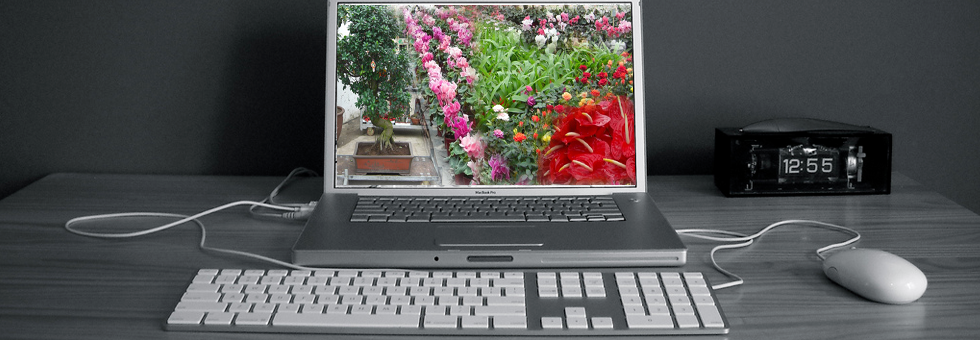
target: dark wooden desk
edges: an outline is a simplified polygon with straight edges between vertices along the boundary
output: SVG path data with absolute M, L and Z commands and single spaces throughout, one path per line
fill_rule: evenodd
M 883 249 L 904 257 L 924 270 L 930 282 L 922 299 L 909 305 L 894 306 L 869 302 L 830 282 L 822 273 L 813 249 L 846 239 L 846 235 L 826 229 L 794 227 L 778 229 L 750 247 L 721 253 L 718 260 L 747 280 L 745 285 L 718 291 L 722 305 L 731 323 L 731 334 L 719 338 L 748 339 L 910 338 L 915 339 L 974 338 L 980 329 L 980 217 L 900 174 L 894 175 L 892 195 L 773 198 L 723 198 L 707 176 L 652 177 L 652 195 L 675 228 L 719 228 L 749 233 L 783 219 L 813 219 L 850 226 L 864 233 L 859 247 Z M 0 326 L 0 338 L 94 339 L 207 338 L 323 338 L 305 335 L 165 333 L 161 326 L 198 268 L 269 268 L 266 263 L 204 252 L 197 248 L 199 229 L 190 225 L 135 239 L 105 240 L 75 236 L 62 228 L 68 218 L 101 213 L 145 211 L 191 214 L 232 201 L 263 198 L 281 179 L 271 177 L 200 177 L 52 174 L 0 202 Z M 202 218 L 208 227 L 209 245 L 246 250 L 288 261 L 289 251 L 303 224 L 251 219 L 243 207 Z M 707 253 L 713 243 L 685 238 L 690 250 L 685 270 L 702 271 L 716 283 L 726 280 L 708 265 Z M 159 220 L 103 223 L 107 229 L 155 225 Z M 298 182 L 296 190 L 315 199 L 319 181 Z

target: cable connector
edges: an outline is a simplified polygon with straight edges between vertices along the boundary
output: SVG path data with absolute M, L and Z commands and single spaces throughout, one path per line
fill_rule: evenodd
M 285 219 L 301 221 L 306 220 L 311 216 L 317 204 L 317 201 L 312 201 L 305 205 L 296 206 L 296 210 L 291 212 L 282 213 L 281 218 Z

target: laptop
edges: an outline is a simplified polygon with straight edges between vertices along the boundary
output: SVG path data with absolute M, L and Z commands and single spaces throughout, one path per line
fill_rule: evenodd
M 325 126 L 325 190 L 292 251 L 294 264 L 316 266 L 392 268 L 510 268 L 680 266 L 686 262 L 686 248 L 647 193 L 645 120 L 657 114 L 645 110 L 641 2 L 637 0 L 540 2 L 532 4 L 512 2 L 367 2 L 354 0 L 328 2 L 326 112 L 330 118 Z M 388 157 L 399 149 L 409 149 L 400 157 Z

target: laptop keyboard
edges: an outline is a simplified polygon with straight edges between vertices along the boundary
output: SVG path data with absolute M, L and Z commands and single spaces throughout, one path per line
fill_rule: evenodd
M 360 197 L 351 218 L 351 222 L 567 222 L 622 221 L 626 219 L 611 196 L 534 197 L 378 197 Z
M 201 269 L 194 278 L 167 321 L 166 328 L 171 331 L 363 334 L 540 336 L 546 335 L 589 336 L 618 335 L 727 334 L 729 327 L 712 289 L 701 273 L 629 271 L 506 271 L 368 271 L 348 270 L 332 271 Z

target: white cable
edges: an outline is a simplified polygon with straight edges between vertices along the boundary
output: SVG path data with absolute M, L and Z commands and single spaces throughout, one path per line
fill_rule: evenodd
M 850 245 L 858 241 L 861 237 L 860 233 L 850 228 L 824 222 L 809 220 L 786 220 L 778 222 L 772 224 L 751 235 L 746 235 L 741 233 L 723 230 L 707 229 L 687 229 L 677 230 L 677 234 L 708 240 L 722 242 L 741 242 L 730 244 L 720 245 L 713 248 L 710 253 L 710 259 L 715 269 L 734 280 L 722 284 L 714 285 L 712 288 L 716 290 L 735 286 L 743 284 L 744 280 L 737 275 L 721 267 L 717 262 L 715 258 L 715 254 L 718 250 L 742 248 L 752 244 L 758 238 L 774 229 L 785 225 L 798 224 L 806 225 L 810 224 L 845 231 L 855 236 L 846 241 L 829 245 L 816 250 L 816 254 L 822 261 L 827 258 L 821 253 L 834 249 Z M 731 236 L 729 237 L 722 237 L 703 235 L 704 234 L 717 234 Z
M 268 196 L 260 202 L 289 207 L 296 207 L 296 210 L 279 214 L 260 212 L 255 208 L 260 207 L 256 205 L 250 206 L 249 211 L 253 217 L 261 218 L 295 220 L 300 221 L 308 219 L 311 214 L 317 202 L 315 201 L 306 204 L 288 203 L 277 203 L 275 199 L 281 189 L 295 177 L 300 175 L 307 174 L 316 177 L 320 175 L 314 171 L 306 168 L 300 167 L 291 171 L 272 191 Z
M 80 235 L 101 238 L 127 238 L 141 236 L 159 232 L 187 222 L 196 220 L 201 217 L 236 206 L 245 205 L 261 206 L 272 209 L 287 211 L 295 211 L 299 208 L 278 206 L 261 202 L 245 201 L 237 201 L 213 208 L 197 214 L 190 216 L 176 214 L 140 212 L 108 214 L 79 217 L 69 220 L 65 225 L 65 229 L 73 233 Z M 154 228 L 135 232 L 123 233 L 97 233 L 81 231 L 73 228 L 72 225 L 79 222 L 107 219 L 120 218 L 123 217 L 170 217 L 181 218 L 180 220 Z
M 204 225 L 198 218 L 233 207 L 243 205 L 259 206 L 276 210 L 295 211 L 299 208 L 274 205 L 261 202 L 245 201 L 238 201 L 213 208 L 191 216 L 178 214 L 147 212 L 140 212 L 105 214 L 80 217 L 72 219 L 65 223 L 64 227 L 67 231 L 79 235 L 98 238 L 129 238 L 143 236 L 162 231 L 189 222 L 197 223 L 201 231 L 201 236 L 199 247 L 204 250 L 240 256 L 264 261 L 291 269 L 302 270 L 339 270 L 339 268 L 319 268 L 302 266 L 256 254 L 242 251 L 212 247 L 206 246 L 206 229 Z M 128 217 L 156 217 L 179 218 L 177 221 L 153 228 L 135 232 L 121 233 L 103 233 L 89 232 L 76 229 L 74 225 L 80 222 L 96 221 L 100 220 L 122 218 Z M 404 269 L 373 269 L 377 270 L 406 270 Z

